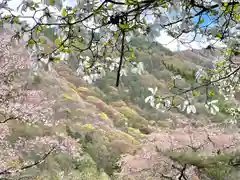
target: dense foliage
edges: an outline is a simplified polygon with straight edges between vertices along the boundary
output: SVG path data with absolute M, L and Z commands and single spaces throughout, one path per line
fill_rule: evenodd
M 137 145 L 141 139 L 159 127 L 158 119 L 167 113 L 182 113 L 187 115 L 196 114 L 201 110 L 202 105 L 213 115 L 230 115 L 229 123 L 238 125 L 240 114 L 239 102 L 235 98 L 240 89 L 240 59 L 239 55 L 240 39 L 240 4 L 238 0 L 216 0 L 212 1 L 202 0 L 78 0 L 71 6 L 65 6 L 63 1 L 49 0 L 36 1 L 28 0 L 23 0 L 14 8 L 11 0 L 2 0 L 0 4 L 1 45 L 0 50 L 0 108 L 1 121 L 0 144 L 3 150 L 0 154 L 0 175 L 5 178 L 18 177 L 29 174 L 28 170 L 34 168 L 37 179 L 44 176 L 42 164 L 50 167 L 51 171 L 49 178 L 71 178 L 75 173 L 83 179 L 96 179 L 100 176 L 104 179 L 113 177 L 121 171 L 128 171 L 125 165 L 118 164 L 122 154 L 128 153 L 133 156 L 142 152 L 133 150 L 133 145 Z M 158 39 L 162 35 L 177 40 L 180 45 L 190 45 L 194 43 L 204 44 L 203 50 L 197 53 L 211 56 L 212 62 L 207 65 L 199 60 L 192 59 L 195 67 L 188 68 L 175 59 L 175 54 L 164 47 Z M 66 81 L 55 75 L 55 64 L 69 64 L 79 77 L 78 82 L 71 80 Z M 233 165 L 224 160 L 220 168 L 227 168 L 229 175 L 238 165 L 239 161 Z M 82 79 L 89 84 L 96 84 L 101 90 L 96 89 L 92 90 L 81 88 Z M 211 178 L 217 176 L 214 168 L 207 169 L 204 165 L 203 175 Z M 193 163 L 187 160 L 182 169 L 178 170 L 176 177 L 183 178 L 182 172 L 186 170 L 186 166 Z M 18 128 L 31 129 L 21 136 L 22 131 L 15 127 L 13 121 L 20 123 Z M 49 156 L 53 157 L 47 163 L 43 163 Z M 198 165 L 205 162 L 198 159 Z M 62 169 L 69 167 L 64 174 Z M 64 94 L 60 98 L 58 92 Z M 178 157 L 170 160 L 178 161 Z M 37 132 L 31 132 L 35 127 Z M 12 135 L 20 133 L 19 137 Z M 57 164 L 51 164 L 51 160 Z M 37 129 L 43 130 L 38 133 Z

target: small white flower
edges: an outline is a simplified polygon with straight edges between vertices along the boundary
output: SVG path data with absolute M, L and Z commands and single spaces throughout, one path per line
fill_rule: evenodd
M 152 107 L 155 107 L 155 97 L 154 97 L 158 89 L 157 86 L 155 89 L 151 88 L 148 88 L 148 90 L 153 94 L 151 95 L 146 98 L 145 99 L 145 103 L 148 103 L 149 102 Z M 160 105 L 161 104 L 157 105 L 160 106 Z
M 49 60 L 49 57 L 44 57 L 40 59 L 40 61 L 46 64 L 48 64 Z
M 171 101 L 170 100 L 166 100 L 164 101 L 165 107 L 169 108 L 171 105 Z
M 81 66 L 79 66 L 76 71 L 77 75 L 79 76 L 82 75 L 80 76 L 84 75 L 84 68 Z
M 154 98 L 151 102 L 150 100 L 150 104 L 153 108 L 155 105 L 155 101 Z
M 91 77 L 89 76 L 85 76 L 82 78 L 90 84 L 92 84 L 93 81 Z
M 178 80 L 176 79 L 180 80 L 183 78 L 179 75 L 177 75 L 173 77 L 174 80 Z
M 132 73 L 137 74 L 137 68 L 132 68 L 131 71 Z
M 144 71 L 144 66 L 142 62 L 138 63 L 137 67 L 132 68 L 131 71 L 133 73 L 141 75 Z
M 196 73 L 195 75 L 196 77 L 196 81 L 199 82 L 200 82 L 201 78 L 207 75 L 207 74 L 203 69 L 199 69 Z
M 180 103 L 179 105 L 176 106 L 180 111 L 182 108 Z
M 40 65 L 41 66 L 39 61 L 34 61 L 32 65 L 33 72 L 34 71 L 36 71 L 40 69 Z
M 214 104 L 218 103 L 218 100 L 213 100 L 209 103 Z
M 189 104 L 189 101 L 187 100 L 185 100 L 183 104 L 182 112 L 183 110 L 184 112 L 186 108 Z
M 213 100 L 211 101 L 206 103 L 205 106 L 208 110 L 209 109 L 211 114 L 216 115 L 217 112 L 219 112 L 219 107 L 214 104 L 218 103 L 218 100 Z
M 26 43 L 29 39 L 29 34 L 26 34 L 26 32 L 23 36 L 23 39 Z
M 127 70 L 125 69 L 121 69 L 120 74 L 120 76 L 127 76 Z
M 63 60 L 68 60 L 69 56 L 69 53 L 65 53 L 61 52 L 60 55 L 60 59 Z
M 155 98 L 152 96 L 147 96 L 149 97 L 145 98 L 145 103 L 148 103 L 148 101 L 153 108 L 155 105 Z
M 111 58 L 110 57 L 106 57 L 106 61 L 111 61 Z
M 153 94 L 151 95 L 155 95 L 158 89 L 157 86 L 155 89 L 151 88 L 148 88 L 148 90 Z
M 149 97 L 145 98 L 145 103 L 149 102 L 150 100 L 151 102 L 152 96 L 147 96 Z
M 115 68 L 115 64 L 113 63 L 111 63 L 109 67 L 110 71 L 113 71 Z
M 162 103 L 158 103 L 156 106 L 156 109 L 159 109 L 161 104 Z
M 117 63 L 121 62 L 120 61 L 120 58 L 118 56 L 117 58 L 113 58 L 112 60 Z
M 186 109 L 187 114 L 194 113 L 195 114 L 196 113 L 196 109 L 194 105 L 190 104 L 191 103 L 187 100 L 185 100 L 183 104 L 182 112 L 183 111 L 185 111 Z M 179 107 L 181 107 L 180 105 Z
M 87 56 L 85 57 L 86 61 L 89 61 L 91 59 L 89 58 L 91 57 Z
M 131 38 L 131 36 L 126 36 L 126 41 L 129 42 L 130 42 Z
M 101 76 L 105 76 L 106 74 L 106 70 L 105 72 L 104 68 L 100 68 L 99 71 L 101 75 Z
M 196 113 L 196 109 L 194 105 L 189 105 L 187 108 L 187 114 L 190 114 L 191 112 L 195 114 Z

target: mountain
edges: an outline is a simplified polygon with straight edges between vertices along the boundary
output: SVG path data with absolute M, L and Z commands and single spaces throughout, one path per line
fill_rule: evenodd
M 238 179 L 240 175 L 238 169 L 239 163 L 240 137 L 238 128 L 224 123 L 229 114 L 220 113 L 214 117 L 207 113 L 201 100 L 196 106 L 198 111 L 196 115 L 191 115 L 174 110 L 163 113 L 152 108 L 143 101 L 149 94 L 148 87 L 158 87 L 161 93 L 171 93 L 168 88 L 170 76 L 179 71 L 184 78 L 180 85 L 185 86 L 189 83 L 194 83 L 193 74 L 195 70 L 211 62 L 211 57 L 200 56 L 197 51 L 189 51 L 174 53 L 158 44 L 154 45 L 151 57 L 147 52 L 148 42 L 138 39 L 131 46 L 137 47 L 136 56 L 138 60 L 144 62 L 146 71 L 143 75 L 139 76 L 132 74 L 122 78 L 119 89 L 115 87 L 116 73 L 108 72 L 105 78 L 90 85 L 77 76 L 74 70 L 74 62 L 69 60 L 70 64 L 56 63 L 49 72 L 43 69 L 36 74 L 31 69 L 31 62 L 24 49 L 19 49 L 19 53 L 12 57 L 25 60 L 20 62 L 27 67 L 20 70 L 15 83 L 20 82 L 24 84 L 22 91 L 27 95 L 21 103 L 20 110 L 24 115 L 28 114 L 32 122 L 27 121 L 21 116 L 17 119 L 0 124 L 0 144 L 1 148 L 0 157 L 1 164 L 0 169 L 0 177 L 7 179 L 32 179 L 101 180 L 127 180 L 132 179 L 141 180 L 150 179 L 154 180 L 161 179 L 190 179 L 194 180 L 207 179 Z M 56 147 L 52 153 L 45 157 L 43 153 L 52 147 Z M 39 162 L 44 157 L 42 162 L 28 168 L 24 168 L 32 162 Z M 221 108 L 228 104 L 221 100 Z M 7 172 L 13 171 L 12 175 L 3 171 L 10 168 Z M 6 39 L 10 36 L 2 35 L 1 39 Z M 19 173 L 13 169 L 24 170 Z M 1 122 L 6 119 L 2 115 Z

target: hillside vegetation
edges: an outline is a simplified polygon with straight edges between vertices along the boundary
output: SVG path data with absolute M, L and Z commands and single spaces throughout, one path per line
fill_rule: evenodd
M 152 47 L 145 41 L 137 39 L 131 44 L 136 50 L 137 61 L 144 63 L 145 71 L 140 77 L 131 73 L 123 77 L 119 88 L 114 87 L 117 74 L 113 72 L 107 72 L 106 77 L 90 85 L 77 76 L 73 67 L 77 63 L 74 58 L 68 60 L 69 64 L 59 62 L 49 71 L 41 70 L 37 75 L 28 67 L 21 71 L 15 81 L 25 82 L 25 87 L 28 95 L 21 105 L 28 104 L 27 111 L 31 111 L 36 119 L 43 115 L 43 120 L 31 123 L 19 119 L 0 124 L 0 144 L 1 148 L 0 157 L 0 175 L 1 179 L 76 180 L 150 180 L 179 179 L 184 180 L 188 179 L 195 180 L 206 179 L 227 180 L 235 180 L 240 178 L 239 170 L 240 160 L 240 137 L 238 127 L 225 123 L 229 116 L 223 111 L 215 116 L 210 115 L 205 109 L 203 100 L 198 101 L 197 113 L 189 115 L 176 109 L 164 112 L 152 108 L 143 101 L 150 94 L 148 87 L 158 87 L 161 93 L 170 94 L 171 75 L 179 74 L 184 78 L 180 81 L 182 87 L 195 83 L 194 74 L 197 68 L 211 65 L 211 58 L 207 58 L 198 53 L 189 51 L 177 53 L 173 53 L 169 50 L 157 44 Z M 40 163 L 30 168 L 21 168 L 30 162 L 37 162 L 48 149 L 56 145 L 60 147 L 55 150 Z M 24 170 L 19 172 L 14 170 L 12 174 L 2 172 L 8 167 Z M 222 109 L 232 104 L 223 100 L 218 103 Z M 23 56 L 23 52 L 16 56 Z M 150 56 L 149 49 L 153 52 Z M 1 121 L 6 117 L 0 117 Z M 24 54 L 25 59 L 29 58 Z

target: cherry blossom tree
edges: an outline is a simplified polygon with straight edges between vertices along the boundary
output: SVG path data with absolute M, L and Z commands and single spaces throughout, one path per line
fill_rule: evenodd
M 0 37 L 0 146 L 1 150 L 0 155 L 0 178 L 11 178 L 12 176 L 17 177 L 23 172 L 30 168 L 32 168 L 41 164 L 50 156 L 57 153 L 65 153 L 74 158 L 80 157 L 81 149 L 80 144 L 75 140 L 61 135 L 55 134 L 44 136 L 37 136 L 30 139 L 23 137 L 16 137 L 14 130 L 10 127 L 11 123 L 23 123 L 33 128 L 36 126 L 43 125 L 48 127 L 53 125 L 52 118 L 52 112 L 53 114 L 52 106 L 54 102 L 44 98 L 43 92 L 34 90 L 27 89 L 27 81 L 22 79 L 22 73 L 32 70 L 32 62 L 29 57 L 29 54 L 21 48 L 21 45 L 14 44 L 11 40 L 11 32 L 2 30 Z M 34 152 L 38 159 L 33 159 L 26 157 L 26 154 L 30 153 Z M 15 142 L 11 142 L 8 138 L 12 136 L 16 138 Z

